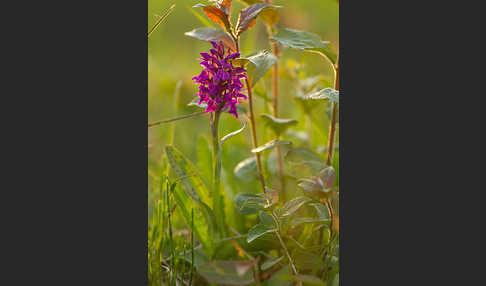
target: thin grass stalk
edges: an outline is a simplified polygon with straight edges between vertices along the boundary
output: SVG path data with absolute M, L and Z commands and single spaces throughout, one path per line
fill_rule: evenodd
M 253 148 L 257 148 L 258 146 L 258 142 L 254 117 L 253 101 L 252 94 L 252 88 L 247 78 L 245 81 L 247 88 L 248 92 L 249 110 L 249 116 L 251 128 L 251 134 L 253 146 Z M 266 191 L 265 189 L 266 185 L 264 176 L 263 175 L 263 169 L 262 167 L 260 153 L 254 153 L 256 158 L 258 172 L 259 174 L 259 178 L 264 192 Z
M 151 29 L 148 33 L 148 37 L 150 37 L 150 36 L 162 22 L 166 19 L 168 15 L 172 12 L 176 5 L 174 3 L 164 14 L 156 23 Z
M 258 143 L 255 123 L 255 119 L 253 106 L 252 87 L 250 84 L 248 79 L 246 77 L 245 82 L 247 89 L 248 95 L 249 109 L 249 113 L 248 117 L 250 121 L 251 128 L 251 133 L 253 148 L 258 148 Z M 265 179 L 263 175 L 263 170 L 261 162 L 261 158 L 259 153 L 255 153 L 254 152 L 257 164 L 257 169 L 259 174 L 259 178 L 262 186 L 263 192 L 266 192 L 266 186 Z M 239 48 L 239 38 L 232 33 L 233 40 L 234 40 L 237 52 L 241 54 Z
M 191 212 L 191 268 L 190 275 L 189 286 L 192 286 L 193 275 L 194 269 L 194 230 L 193 232 L 194 226 L 194 210 L 192 207 Z
M 331 118 L 329 130 L 328 152 L 327 155 L 326 163 L 329 167 L 331 165 L 334 146 L 335 141 L 336 125 L 338 107 L 336 102 L 332 102 Z M 334 89 L 338 91 L 339 91 L 339 68 L 338 64 L 335 65 L 334 74 Z

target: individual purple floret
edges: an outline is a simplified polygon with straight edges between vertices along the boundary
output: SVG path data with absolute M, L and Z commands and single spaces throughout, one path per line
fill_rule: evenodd
M 239 104 L 239 98 L 247 98 L 242 92 L 243 85 L 240 80 L 246 78 L 246 70 L 242 67 L 236 67 L 232 65 L 231 60 L 240 57 L 239 53 L 231 53 L 229 48 L 225 56 L 225 50 L 222 42 L 218 43 L 211 41 L 214 49 L 210 49 L 210 53 L 201 53 L 202 58 L 200 63 L 203 69 L 199 75 L 192 78 L 195 82 L 199 84 L 199 90 L 198 95 L 200 99 L 199 104 L 203 103 L 207 104 L 206 112 L 221 111 L 227 111 L 232 114 L 237 118 L 238 116 L 235 104 Z

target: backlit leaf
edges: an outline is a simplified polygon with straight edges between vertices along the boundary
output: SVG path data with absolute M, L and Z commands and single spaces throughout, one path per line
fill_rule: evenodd
M 194 6 L 193 7 L 193 8 L 202 7 L 203 11 L 210 19 L 221 27 L 227 32 L 231 32 L 231 23 L 230 25 L 228 14 L 225 13 L 225 11 L 213 5 L 207 5 L 199 3 Z
M 269 227 L 263 224 L 258 224 L 254 226 L 248 231 L 247 243 L 248 242 L 249 243 L 261 236 L 268 233 L 272 233 L 277 231 L 277 229 L 273 227 Z
M 267 198 L 266 200 L 263 196 L 257 194 L 245 193 L 240 193 L 235 196 L 235 204 L 238 211 L 244 215 L 246 215 L 258 213 L 259 210 L 263 208 L 267 202 Z
M 221 29 L 217 28 L 198 28 L 191 31 L 185 33 L 186 36 L 189 36 L 200 40 L 207 41 L 218 41 L 216 42 L 222 41 L 225 46 L 230 48 L 234 51 L 236 51 L 236 49 L 234 41 L 230 35 L 228 33 Z
M 253 155 L 252 157 L 246 159 L 242 161 L 236 166 L 234 170 L 234 174 L 240 179 L 245 180 L 253 180 L 257 178 L 258 173 L 257 168 L 256 159 Z
M 267 260 L 266 262 L 261 265 L 261 270 L 264 271 L 272 267 L 284 259 L 284 256 L 283 256 L 276 258 Z
M 233 62 L 239 63 L 241 65 L 247 64 L 247 72 L 248 80 L 251 84 L 251 87 L 255 86 L 259 79 L 264 76 L 267 71 L 272 67 L 275 62 L 277 62 L 277 58 L 271 53 L 267 51 L 262 51 L 252 56 L 244 57 L 239 59 L 235 59 Z
M 333 102 L 339 103 L 339 91 L 337 91 L 331 88 L 325 88 L 321 90 L 320 90 L 309 95 L 303 98 L 307 99 L 322 100 L 327 100 L 327 99 Z
M 265 3 L 258 3 L 245 7 L 247 8 L 241 10 L 239 16 L 237 24 L 236 32 L 238 36 L 250 28 L 255 24 L 257 16 L 261 13 L 264 9 L 272 7 L 273 8 L 277 8 L 277 6 L 275 6 Z
M 337 55 L 331 50 L 329 46 L 329 42 L 325 41 L 321 41 L 318 35 L 309 32 L 285 28 L 287 29 L 280 29 L 276 35 L 270 39 L 275 40 L 284 45 L 286 45 L 292 48 L 298 49 L 306 51 L 318 53 L 327 58 L 333 65 L 336 64 L 337 59 Z
M 311 200 L 310 198 L 302 196 L 301 196 L 294 198 L 286 203 L 285 204 L 280 210 L 279 216 L 283 217 L 284 216 L 288 216 L 292 214 L 298 210 L 303 205 Z
M 276 134 L 278 136 L 285 132 L 288 128 L 298 123 L 297 120 L 293 119 L 285 119 L 273 117 L 272 115 L 266 114 L 261 114 L 262 118 L 266 125 L 271 127 L 271 128 Z
M 266 150 L 271 149 L 277 146 L 288 145 L 293 144 L 289 141 L 283 140 L 277 140 L 275 139 L 263 145 L 258 147 L 251 150 L 251 152 L 255 153 L 259 153 Z

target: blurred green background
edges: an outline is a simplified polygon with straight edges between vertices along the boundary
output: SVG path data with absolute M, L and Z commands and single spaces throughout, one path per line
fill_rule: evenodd
M 191 79 L 202 71 L 198 61 L 199 53 L 209 50 L 210 44 L 184 35 L 185 32 L 205 25 L 194 15 L 194 12 L 207 19 L 200 9 L 191 8 L 194 4 L 207 2 L 194 0 L 148 0 L 148 30 L 152 27 L 158 19 L 172 4 L 176 4 L 175 9 L 148 39 L 148 123 L 198 111 L 198 107 L 186 106 L 194 97 L 197 90 Z M 272 3 L 283 6 L 280 10 L 281 17 L 278 26 L 303 30 L 318 34 L 323 40 L 330 41 L 333 50 L 338 51 L 338 4 L 336 0 L 285 0 Z M 327 81 L 322 87 L 330 86 L 333 79 L 331 67 L 323 58 L 316 54 L 302 52 L 283 48 L 279 64 L 281 77 L 279 99 L 279 117 L 297 119 L 299 123 L 284 139 L 292 140 L 295 145 L 304 144 L 296 134 L 306 130 L 306 120 L 295 104 L 295 81 L 286 76 L 286 69 L 292 60 L 304 65 L 303 71 L 309 76 L 323 75 Z M 172 131 L 174 135 L 173 144 L 193 162 L 197 161 L 197 142 L 200 137 L 209 135 L 208 115 L 205 115 L 151 128 L 148 131 L 148 140 L 149 172 L 157 172 L 160 168 L 164 146 L 170 139 Z M 231 143 L 224 149 L 223 167 L 227 175 L 240 161 L 251 156 L 251 140 L 248 127 L 242 134 L 230 139 Z M 247 55 L 270 47 L 265 27 L 260 19 L 257 24 L 242 35 L 240 44 L 242 56 Z M 328 124 L 327 105 L 322 103 L 322 108 L 314 108 L 313 115 L 312 142 L 314 146 L 325 146 L 327 142 L 327 128 Z M 272 139 L 273 135 L 264 130 L 259 114 L 271 112 L 270 108 L 261 97 L 255 97 L 256 118 L 260 145 Z M 228 113 L 222 116 L 221 136 L 240 128 L 242 124 Z M 271 79 L 270 71 L 256 87 L 271 97 L 270 83 Z M 239 9 L 246 7 L 240 2 L 233 0 L 232 23 L 236 24 Z M 254 188 L 245 184 L 233 184 L 232 194 Z M 180 95 L 177 101 L 175 95 L 176 84 L 181 81 Z M 149 202 L 152 185 L 149 175 Z M 317 152 L 324 154 L 318 147 Z M 246 101 L 243 105 L 247 107 Z

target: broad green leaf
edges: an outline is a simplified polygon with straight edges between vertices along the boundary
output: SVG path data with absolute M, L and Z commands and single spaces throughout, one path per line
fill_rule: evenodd
M 321 170 L 327 166 L 323 158 L 311 150 L 307 148 L 303 147 L 296 147 L 298 148 L 293 148 L 286 153 L 284 157 L 291 175 L 297 178 L 310 177 L 318 174 L 320 170 Z
M 251 266 L 255 263 L 252 262 L 238 261 L 213 261 L 206 264 L 201 265 L 197 270 L 198 273 L 205 278 L 208 282 L 213 283 L 220 285 L 246 285 L 254 283 L 254 279 L 253 270 Z
M 212 177 L 212 153 L 211 149 L 210 144 L 206 138 L 207 137 L 201 136 L 200 136 L 197 143 L 197 165 L 202 177 L 204 178 L 206 182 L 210 182 Z
M 246 159 L 242 161 L 236 166 L 234 170 L 234 174 L 240 179 L 245 180 L 253 180 L 257 178 L 258 173 L 257 168 L 256 159 L 253 155 L 252 157 Z
M 283 256 L 276 258 L 267 260 L 266 262 L 261 265 L 261 270 L 264 271 L 272 267 L 284 259 L 284 256 Z
M 294 276 L 288 275 L 280 276 L 282 280 L 283 279 L 293 281 L 300 281 L 304 283 L 305 283 L 305 285 L 327 286 L 327 283 L 321 280 L 317 277 L 309 275 L 297 274 L 299 275 L 292 275 Z
M 236 29 L 237 36 L 241 35 L 244 32 L 250 28 L 256 23 L 256 19 L 257 17 L 264 9 L 269 8 L 278 8 L 278 6 L 274 6 L 266 3 L 257 3 L 249 6 L 244 9 L 241 10 L 239 16 Z
M 305 97 L 306 99 L 323 100 L 327 100 L 327 99 L 331 100 L 331 101 L 339 104 L 339 91 L 337 91 L 331 88 L 325 88 L 321 90 L 320 90 Z
M 251 150 L 252 153 L 259 153 L 266 150 L 271 149 L 277 146 L 288 145 L 293 144 L 289 141 L 283 140 L 277 140 L 275 139 L 263 145 L 258 147 Z
M 245 193 L 240 193 L 235 196 L 235 204 L 238 211 L 244 215 L 246 215 L 258 213 L 259 210 L 263 208 L 267 201 L 264 197 L 257 194 Z
M 209 202 L 209 191 L 208 187 L 193 164 L 183 156 L 181 152 L 174 147 L 169 145 L 165 149 L 169 164 L 172 169 L 181 181 L 187 195 L 188 195 L 195 201 L 199 201 L 207 203 Z
M 303 205 L 311 200 L 310 198 L 302 196 L 301 196 L 294 198 L 286 203 L 285 204 L 280 210 L 279 216 L 284 217 L 284 216 L 288 216 L 292 214 L 298 210 Z
M 261 114 L 262 118 L 266 125 L 270 127 L 276 134 L 278 136 L 285 132 L 288 128 L 298 123 L 298 121 L 294 119 L 285 119 L 273 117 L 272 115 L 266 114 Z
M 248 64 L 246 65 L 248 80 L 251 85 L 251 87 L 255 86 L 259 79 L 264 76 L 267 71 L 273 66 L 273 64 L 277 62 L 277 58 L 271 53 L 267 51 L 262 51 L 252 56 L 239 58 L 232 61 L 240 65 Z
M 326 220 L 331 218 L 330 216 L 329 209 L 324 204 L 320 203 L 311 203 L 309 205 L 314 207 L 318 216 L 318 218 L 322 219 L 326 219 Z
M 263 224 L 258 224 L 254 226 L 253 226 L 248 232 L 247 242 L 250 243 L 254 240 L 261 236 L 268 233 L 272 233 L 277 231 L 277 229 L 273 227 L 269 227 Z
M 207 5 L 199 3 L 199 4 L 194 5 L 193 8 L 195 8 L 202 7 L 203 11 L 210 19 L 221 27 L 227 32 L 231 33 L 231 24 L 229 21 L 229 14 L 226 14 L 225 10 L 212 5 Z
M 244 123 L 242 128 L 239 129 L 235 131 L 230 133 L 223 137 L 220 141 L 220 146 L 227 140 L 232 137 L 240 133 L 245 129 L 246 125 L 246 123 Z
M 216 228 L 216 224 L 214 216 L 209 208 L 204 203 L 200 202 L 196 202 L 186 195 L 182 189 L 183 188 L 178 187 L 173 191 L 174 198 L 178 206 L 178 210 L 182 215 L 187 225 L 191 228 L 191 209 L 194 208 L 195 209 L 194 216 L 194 229 L 193 229 L 195 237 L 201 242 L 203 246 L 210 255 L 212 254 L 213 248 L 212 240 L 215 236 Z
M 319 255 L 313 252 L 297 249 L 292 253 L 291 257 L 293 258 L 296 265 L 298 269 L 303 270 L 315 270 L 324 267 L 324 264 Z
M 200 40 L 207 41 L 218 41 L 216 42 L 222 41 L 225 46 L 230 48 L 234 51 L 236 51 L 236 47 L 234 41 L 230 35 L 228 33 L 221 29 L 217 28 L 198 28 L 191 31 L 185 33 L 186 36 L 189 36 Z
M 268 227 L 272 227 L 275 228 L 276 226 L 276 224 L 273 217 L 265 212 L 264 211 L 260 211 L 259 215 L 260 221 L 262 224 Z
M 275 40 L 284 45 L 286 45 L 292 48 L 298 49 L 311 52 L 319 53 L 326 58 L 335 66 L 337 60 L 337 56 L 329 47 L 329 41 L 321 41 L 318 35 L 309 32 L 285 28 L 287 29 L 280 29 L 276 35 L 270 38 L 273 40 Z

